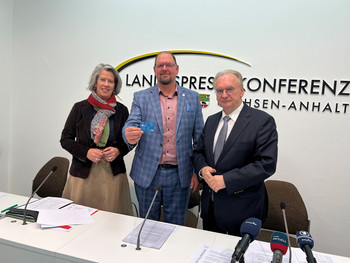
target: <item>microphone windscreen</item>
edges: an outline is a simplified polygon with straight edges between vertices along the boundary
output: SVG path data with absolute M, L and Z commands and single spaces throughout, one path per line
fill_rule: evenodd
M 270 247 L 272 251 L 275 251 L 276 249 L 282 251 L 283 255 L 286 254 L 286 253 L 288 249 L 288 238 L 286 234 L 281 232 L 273 232 L 273 233 L 271 236 L 270 243 Z
M 260 232 L 262 223 L 260 219 L 254 218 L 249 218 L 243 222 L 240 229 L 240 233 L 242 237 L 246 234 L 248 234 L 249 235 L 251 239 L 250 242 L 254 241 L 256 239 Z
M 296 234 L 297 244 L 298 242 L 299 247 L 303 250 L 304 250 L 304 246 L 307 245 L 312 249 L 314 245 L 314 242 L 311 235 L 308 232 L 304 231 L 298 231 Z
M 53 172 L 57 170 L 57 166 L 53 166 L 51 170 Z
M 161 189 L 161 185 L 158 185 L 156 189 L 156 191 L 159 191 Z
M 283 201 L 282 203 L 281 201 L 280 206 L 281 209 L 285 209 L 286 207 L 285 203 Z

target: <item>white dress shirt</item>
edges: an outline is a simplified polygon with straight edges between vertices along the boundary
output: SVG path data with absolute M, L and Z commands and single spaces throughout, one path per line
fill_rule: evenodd
M 243 107 L 243 103 L 241 103 L 241 105 L 234 111 L 229 115 L 230 119 L 228 122 L 228 127 L 226 141 L 230 134 L 235 123 Z M 224 112 L 225 111 L 222 111 L 222 115 L 218 125 L 217 128 L 214 138 L 213 149 L 213 154 L 214 152 L 215 146 L 220 132 L 222 127 L 224 123 L 224 117 L 227 116 Z M 203 168 L 199 171 L 199 173 L 198 174 L 201 179 L 204 179 L 201 173 Z
M 224 122 L 224 120 L 223 120 L 225 116 L 229 116 L 230 118 L 230 120 L 228 122 L 228 126 L 227 133 L 225 141 L 226 141 L 231 132 L 234 125 L 243 107 L 243 103 L 241 103 L 241 105 L 229 115 L 226 115 L 224 111 L 222 111 L 222 115 L 218 125 L 217 128 L 214 138 L 213 149 L 213 154 L 214 152 L 215 146 L 220 132 L 223 126 Z

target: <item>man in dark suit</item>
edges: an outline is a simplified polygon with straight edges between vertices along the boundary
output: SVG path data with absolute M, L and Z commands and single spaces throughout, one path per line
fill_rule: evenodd
M 223 110 L 208 117 L 205 126 L 194 153 L 195 171 L 204 181 L 201 203 L 201 216 L 203 220 L 203 228 L 207 230 L 235 235 L 240 235 L 240 226 L 248 217 L 260 218 L 263 222 L 267 214 L 267 196 L 264 181 L 276 171 L 278 137 L 274 118 L 265 112 L 252 108 L 244 104 L 242 100 L 244 93 L 242 76 L 238 71 L 227 70 L 217 73 L 213 83 L 217 97 L 218 104 Z

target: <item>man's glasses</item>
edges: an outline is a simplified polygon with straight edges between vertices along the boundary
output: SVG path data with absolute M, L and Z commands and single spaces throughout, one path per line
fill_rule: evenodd
M 227 95 L 231 96 L 232 94 L 233 96 L 234 90 L 233 88 L 228 88 L 226 89 L 216 89 L 215 91 L 217 95 L 218 96 L 222 96 L 224 92 L 225 91 Z
M 170 63 L 168 64 L 159 64 L 155 66 L 157 69 L 161 69 L 165 67 L 169 69 L 175 66 L 176 64 L 175 63 L 171 64 Z

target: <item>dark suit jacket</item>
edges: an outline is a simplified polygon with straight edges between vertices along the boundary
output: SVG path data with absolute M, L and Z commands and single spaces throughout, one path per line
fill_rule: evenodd
M 214 212 L 216 221 L 220 228 L 229 232 L 238 232 L 242 223 L 249 217 L 255 217 L 265 221 L 267 210 L 267 196 L 264 181 L 275 172 L 277 160 L 277 144 L 278 138 L 275 121 L 272 116 L 262 111 L 244 105 L 240 114 L 226 142 L 216 165 L 214 164 L 213 149 L 213 143 L 216 130 L 222 114 L 222 112 L 216 113 L 208 118 L 194 154 L 194 162 L 197 175 L 204 166 L 209 166 L 217 170 L 216 174 L 223 175 L 226 187 L 214 194 Z M 202 194 L 201 201 L 202 206 L 201 215 L 204 220 L 208 217 L 208 209 L 211 192 L 211 190 L 205 182 Z
M 84 178 L 88 177 L 92 163 L 87 157 L 87 153 L 90 148 L 98 148 L 91 138 L 90 128 L 93 115 L 93 106 L 86 100 L 84 100 L 75 104 L 74 105 L 68 117 L 63 130 L 60 141 L 63 148 L 73 155 L 72 164 L 70 168 L 70 174 L 77 177 Z M 120 152 L 120 154 L 115 160 L 111 162 L 112 171 L 114 175 L 126 172 L 125 164 L 123 158 L 129 151 L 128 147 L 124 142 L 122 135 L 122 128 L 128 117 L 128 109 L 122 104 L 117 102 L 115 109 L 116 113 L 110 118 L 114 118 L 114 135 L 112 143 L 107 143 L 106 147 L 112 146 L 118 148 Z

